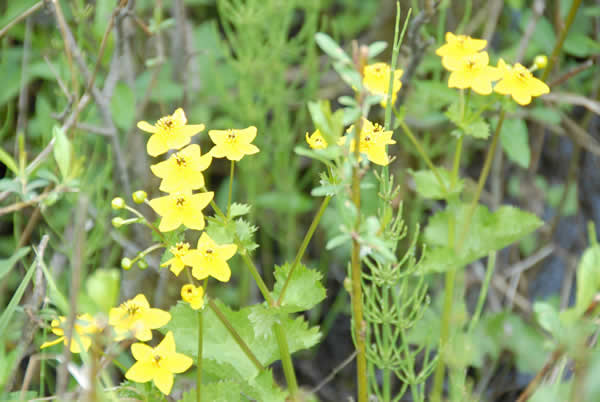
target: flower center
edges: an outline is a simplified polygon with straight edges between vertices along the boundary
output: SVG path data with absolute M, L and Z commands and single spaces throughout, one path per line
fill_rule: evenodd
M 211 248 L 206 248 L 203 253 L 206 258 L 211 259 L 213 258 L 214 254 L 214 250 Z
M 226 142 L 231 143 L 237 142 L 236 141 L 236 137 L 237 137 L 235 132 L 231 129 L 229 129 L 228 132 L 226 140 Z
M 176 197 L 176 206 L 181 207 L 183 207 L 184 206 L 186 202 L 185 197 L 180 196 L 182 197 Z
M 178 154 L 176 154 L 175 157 L 175 161 L 177 165 L 177 166 L 181 167 L 185 167 L 187 164 L 187 162 L 184 157 Z
M 141 310 L 140 306 L 131 302 L 127 302 L 124 304 L 124 308 L 126 309 L 128 315 L 131 317 L 135 316 Z
M 178 257 L 180 257 L 186 254 L 189 249 L 189 244 L 187 243 L 180 242 L 175 245 L 175 246 L 170 248 L 171 253 Z
M 162 359 L 162 357 L 158 355 L 154 355 L 153 360 L 153 365 L 158 368 L 159 366 L 160 368 L 160 362 Z
M 168 132 L 175 128 L 176 124 L 170 116 L 167 116 L 162 118 L 157 121 L 156 126 Z

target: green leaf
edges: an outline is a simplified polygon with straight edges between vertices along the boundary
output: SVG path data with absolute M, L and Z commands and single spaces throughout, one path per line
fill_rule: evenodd
M 291 212 L 297 214 L 303 213 L 309 211 L 313 208 L 313 200 L 307 196 L 297 191 L 288 192 L 273 191 L 261 194 L 256 199 L 256 205 L 261 208 L 274 210 L 280 212 Z
M 242 388 L 239 383 L 231 380 L 226 380 L 222 381 L 209 383 L 203 383 L 201 389 L 201 399 L 205 401 L 218 402 L 233 402 L 241 400 Z M 198 390 L 194 389 L 183 394 L 182 402 L 196 402 L 197 400 L 196 394 Z
M 326 298 L 326 291 L 321 282 L 322 278 L 322 274 L 318 271 L 313 269 L 309 269 L 301 263 L 299 263 L 292 275 L 282 301 L 280 308 L 288 312 L 297 312 L 309 310 Z M 291 264 L 287 263 L 282 266 L 275 266 L 275 270 L 274 274 L 276 281 L 273 292 L 273 296 L 277 301 L 291 269 Z
M 280 317 L 286 313 L 273 308 L 269 308 L 262 304 L 260 305 L 256 305 L 252 312 L 250 313 L 248 317 L 253 324 L 254 332 L 257 337 L 267 338 L 272 332 L 272 328 L 274 324 L 278 322 Z
M 490 128 L 488 123 L 481 118 L 467 124 L 462 127 L 465 134 L 472 137 L 482 139 L 487 139 L 490 134 Z
M 558 313 L 553 306 L 548 303 L 542 302 L 537 302 L 533 305 L 536 318 L 541 327 L 547 331 L 555 337 L 553 338 L 559 339 L 561 335 L 563 329 L 561 323 Z
M 15 161 L 10 154 L 6 152 L 3 148 L 0 148 L 0 162 L 1 162 L 10 170 L 16 175 L 18 175 L 19 171 L 19 170 Z
M 53 154 L 59 168 L 59 170 L 63 179 L 67 178 L 69 173 L 70 169 L 72 154 L 72 147 L 71 143 L 62 129 L 62 128 L 57 125 L 53 126 L 53 135 L 55 142 L 53 150 Z
M 362 88 L 362 78 L 358 71 L 354 70 L 354 66 L 341 62 L 333 63 L 334 70 L 339 74 L 343 81 L 347 83 L 350 87 L 358 91 Z
M 203 357 L 221 363 L 229 364 L 234 367 L 235 374 L 245 379 L 252 378 L 258 374 L 258 370 L 240 348 L 224 326 L 211 309 L 205 308 L 202 313 L 204 317 Z M 258 305 L 243 308 L 238 311 L 234 311 L 219 301 L 215 300 L 217 306 L 262 364 L 266 366 L 280 359 L 276 338 L 272 332 L 264 336 L 257 336 L 250 318 L 251 314 L 258 310 L 257 314 L 261 314 L 260 310 L 265 307 Z M 177 351 L 197 359 L 197 326 L 198 312 L 191 309 L 188 304 L 180 302 L 169 310 L 173 318 L 161 331 L 166 332 L 172 330 L 177 343 Z M 280 321 L 284 328 L 287 336 L 290 353 L 312 347 L 319 341 L 320 335 L 317 327 L 310 328 L 301 316 L 295 319 L 283 316 Z
M 0 281 L 6 275 L 10 272 L 10 271 L 16 264 L 19 261 L 29 253 L 31 247 L 22 247 L 14 252 L 14 253 L 10 258 L 0 260 Z
M 437 170 L 444 186 L 440 185 L 440 182 L 432 170 L 428 170 L 414 171 L 410 170 L 410 172 L 413 176 L 418 194 L 427 199 L 446 199 L 453 195 L 461 193 L 464 187 L 464 180 L 460 179 L 458 181 L 454 188 L 451 188 L 451 173 L 443 168 L 438 168 Z M 450 188 L 450 191 L 445 190 Z
M 13 316 L 24 293 L 28 286 L 33 274 L 35 272 L 35 268 L 37 260 L 37 258 L 29 267 L 26 273 L 5 309 L 0 316 L 0 334 L 4 334 L 7 327 Z
M 321 32 L 315 33 L 315 39 L 318 45 L 323 51 L 331 57 L 342 62 L 350 64 L 352 62 L 350 58 L 336 42 L 328 35 Z
M 332 113 L 330 105 L 328 101 L 322 100 L 317 102 L 308 102 L 307 105 L 314 125 L 321 133 L 328 144 L 336 144 L 339 138 L 342 134 L 343 128 L 344 127 L 343 120 L 344 111 L 342 109 L 338 110 L 334 113 Z
M 116 85 L 110 104 L 111 113 L 117 127 L 123 130 L 127 130 L 131 128 L 134 122 L 135 116 L 135 92 L 129 86 L 121 82 Z
M 462 248 L 457 256 L 454 250 L 448 247 L 448 223 L 452 214 L 456 224 L 455 232 L 460 239 L 464 230 L 463 226 L 466 221 L 470 205 L 466 204 L 459 204 L 437 213 L 431 218 L 425 232 L 425 239 L 430 247 L 426 251 L 424 259 L 421 264 L 423 272 L 442 272 L 464 266 L 487 255 L 489 252 L 499 250 L 519 240 L 541 226 L 543 222 L 534 215 L 510 206 L 504 206 L 492 213 L 484 205 L 478 205 L 473 215 L 469 231 L 466 236 Z
M 489 125 L 480 117 L 473 120 L 469 118 L 468 111 L 462 111 L 459 102 L 453 102 L 448 108 L 445 114 L 451 122 L 455 124 L 463 134 L 476 138 L 485 139 L 489 137 L 490 133 Z
M 600 245 L 593 245 L 585 251 L 580 261 L 578 266 L 576 279 L 577 283 L 575 309 L 579 315 L 582 315 L 590 305 L 595 295 L 600 289 Z
M 502 147 L 510 160 L 516 163 L 523 168 L 528 168 L 529 166 L 531 153 L 530 150 L 528 136 L 528 130 L 525 122 L 521 119 L 506 119 L 503 124 L 500 134 L 500 140 Z
M 596 41 L 583 33 L 579 32 L 575 32 L 567 36 L 563 47 L 566 53 L 568 53 L 574 56 L 583 58 L 600 52 L 600 42 Z
M 381 53 L 386 49 L 388 45 L 386 41 L 377 41 L 369 45 L 368 50 L 368 58 L 373 58 L 380 54 Z
M 245 215 L 249 213 L 251 208 L 251 206 L 247 204 L 237 203 L 232 203 L 230 207 L 230 209 L 229 213 L 231 218 L 235 218 L 236 217 Z
M 117 304 L 120 287 L 120 270 L 114 269 L 101 268 L 94 271 L 93 274 L 88 277 L 85 284 L 86 293 L 96 305 L 100 311 L 108 314 L 109 310 Z

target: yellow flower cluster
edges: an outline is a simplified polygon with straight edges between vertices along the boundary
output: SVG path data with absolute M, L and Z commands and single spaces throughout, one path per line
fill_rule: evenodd
M 373 94 L 383 96 L 383 98 L 380 102 L 381 106 L 385 108 L 387 104 L 386 99 L 388 95 L 391 71 L 391 67 L 387 63 L 379 62 L 363 67 L 363 84 L 366 89 Z M 398 93 L 402 86 L 401 78 L 403 74 L 403 70 L 399 69 L 395 69 L 392 89 L 392 105 L 395 103 Z
M 389 164 L 390 160 L 386 150 L 386 145 L 394 144 L 397 142 L 391 138 L 393 133 L 392 131 L 387 131 L 377 123 L 373 123 L 366 118 L 362 118 L 359 146 L 359 152 L 366 155 L 369 161 L 378 165 L 384 166 Z M 306 141 L 312 149 L 326 149 L 329 145 L 318 129 L 310 135 L 306 133 Z M 338 145 L 343 146 L 346 144 L 348 138 L 353 137 L 354 124 L 347 129 L 347 134 L 338 139 Z M 350 139 L 350 152 L 354 152 L 355 148 L 355 139 Z
M 488 53 L 482 50 L 486 47 L 487 41 L 480 39 L 476 39 L 463 35 L 458 35 L 448 32 L 446 36 L 446 43 L 436 50 L 436 54 L 442 57 L 442 65 L 451 72 L 448 83 L 449 88 L 470 89 L 481 95 L 489 95 L 494 91 L 500 94 L 509 95 L 520 105 L 526 105 L 530 103 L 533 97 L 549 93 L 549 87 L 542 81 L 534 77 L 528 69 L 518 63 L 513 66 L 509 66 L 501 58 L 497 67 L 490 66 Z M 498 81 L 493 87 L 492 82 Z

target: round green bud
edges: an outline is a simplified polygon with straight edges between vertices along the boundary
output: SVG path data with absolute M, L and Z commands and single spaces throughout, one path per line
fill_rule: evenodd
M 352 281 L 350 277 L 346 277 L 343 282 L 343 285 L 345 289 L 348 293 L 352 293 Z
M 141 258 L 143 259 L 138 260 L 137 264 L 140 270 L 145 270 L 149 266 L 145 259 Z
M 125 222 L 125 220 L 120 217 L 116 217 L 112 219 L 112 225 L 116 228 L 120 228 Z
M 147 198 L 147 194 L 146 192 L 142 190 L 137 190 L 139 191 L 135 191 L 132 195 L 133 200 L 135 203 L 140 204 L 144 203 Z
M 120 197 L 117 197 L 113 199 L 111 203 L 112 209 L 116 209 L 115 210 L 124 208 L 125 206 L 126 205 L 124 200 Z
M 124 257 L 121 261 L 121 266 L 124 270 L 128 270 L 131 268 L 132 264 L 132 263 L 131 259 Z
M 546 55 L 537 55 L 534 60 L 534 64 L 538 69 L 542 69 L 546 68 L 548 61 L 548 59 Z

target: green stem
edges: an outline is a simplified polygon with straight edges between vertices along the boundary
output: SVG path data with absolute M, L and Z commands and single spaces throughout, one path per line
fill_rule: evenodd
M 301 259 L 304 254 L 307 247 L 321 219 L 323 214 L 327 207 L 331 199 L 331 196 L 326 196 L 323 200 L 320 207 L 311 224 L 304 238 L 296 256 L 277 301 L 276 306 L 281 305 L 284 295 L 290 282 L 294 271 L 299 264 Z
M 258 286 L 261 293 L 269 305 L 273 307 L 274 301 L 272 296 L 254 264 L 248 255 L 247 251 L 243 250 L 240 254 Z M 239 242 L 237 238 L 235 243 L 238 243 L 239 248 Z
M 218 215 L 226 221 L 228 220 L 227 216 L 226 216 L 214 201 L 215 200 L 211 200 L 210 204 L 213 209 L 217 214 Z
M 405 133 L 417 150 L 417 151 L 421 157 L 427 165 L 432 171 L 436 178 L 440 186 L 446 191 L 448 191 L 448 189 L 441 177 L 437 169 L 425 152 L 422 146 L 416 138 L 408 126 L 403 120 L 399 120 L 399 123 Z
M 463 141 L 463 135 L 462 135 L 458 138 L 455 151 L 451 181 L 450 187 L 453 189 L 455 187 L 458 180 L 460 163 L 462 149 Z
M 297 400 L 298 388 L 296 377 L 292 361 L 284 328 L 280 323 L 276 323 L 274 326 L 275 335 L 279 346 L 283 369 L 291 399 L 293 401 Z
M 478 322 L 486 300 L 489 287 L 495 266 L 496 259 L 497 253 L 492 251 L 488 256 L 487 266 L 486 271 L 485 278 L 481 288 L 480 293 L 474 314 L 469 325 L 468 331 L 469 333 L 473 331 Z
M 229 333 L 233 338 L 240 348 L 254 365 L 258 371 L 263 371 L 266 369 L 254 354 L 246 343 L 229 321 L 222 311 L 221 311 L 211 298 L 208 301 L 208 305 L 215 314 L 221 323 L 225 326 Z
M 568 32 L 575 18 L 578 9 L 581 3 L 581 0 L 573 0 L 572 4 L 560 34 L 547 65 L 542 75 L 541 80 L 546 81 L 554 66 L 558 58 L 560 52 L 562 48 Z
M 352 244 L 351 265 L 352 299 L 351 297 L 354 322 L 354 329 L 356 343 L 357 361 L 358 402 L 368 402 L 367 364 L 366 360 L 365 327 L 365 323 L 363 319 L 362 273 L 361 269 L 360 252 L 360 245 L 357 240 L 356 236 L 353 236 Z M 352 169 L 352 200 L 355 206 L 357 213 L 357 217 L 354 228 L 357 232 L 360 225 L 360 207 L 361 201 L 359 167 L 358 162 L 360 154 L 358 145 L 354 148 L 354 154 L 355 160 Z M 362 127 L 362 119 L 355 126 L 355 142 L 359 144 L 360 134 Z
M 228 197 L 227 210 L 227 216 L 229 219 L 230 215 L 230 210 L 232 195 L 233 186 L 235 165 L 235 161 L 231 160 L 230 176 L 229 187 Z
M 382 376 L 383 378 L 382 384 L 383 392 L 383 402 L 391 402 L 391 376 L 392 374 L 388 363 L 383 368 Z M 390 322 L 386 320 L 387 321 L 382 322 L 383 332 L 383 341 L 384 345 L 383 349 L 389 357 L 391 354 L 390 348 L 393 347 L 390 343 L 390 339 L 392 338 L 390 330 Z M 389 292 L 390 288 L 388 283 L 384 283 L 382 289 L 382 299 L 383 311 L 386 312 L 390 311 L 389 304 Z
M 203 309 L 199 309 L 197 315 L 198 313 L 198 342 L 197 365 L 197 377 L 196 398 L 196 402 L 201 402 L 201 396 L 202 374 L 202 365 L 203 343 Z
M 143 223 L 154 231 L 159 237 L 163 242 L 165 245 L 168 244 L 165 237 L 163 235 L 161 231 L 153 224 L 149 221 L 139 212 L 133 208 L 132 208 L 127 205 L 125 205 L 125 209 L 131 212 L 139 218 L 143 220 Z M 147 200 L 143 201 L 148 205 L 150 205 L 148 201 Z

